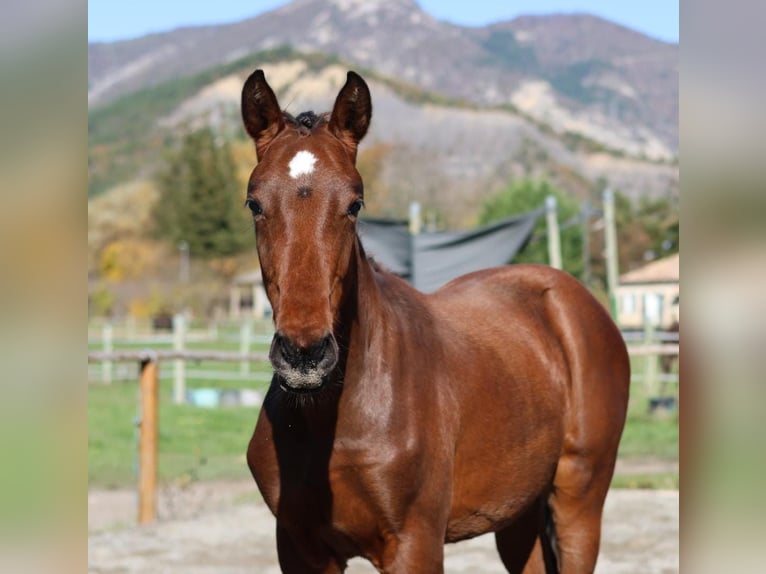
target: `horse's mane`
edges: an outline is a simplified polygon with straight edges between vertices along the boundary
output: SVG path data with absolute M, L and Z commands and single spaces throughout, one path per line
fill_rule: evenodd
M 379 273 L 386 273 L 390 274 L 391 272 L 390 270 L 379 262 L 372 256 L 368 255 L 367 260 L 373 269 L 375 271 Z
M 283 117 L 286 123 L 298 129 L 301 134 L 308 134 L 317 128 L 328 123 L 330 118 L 330 113 L 326 112 L 318 115 L 312 111 L 306 111 L 294 116 L 283 110 Z

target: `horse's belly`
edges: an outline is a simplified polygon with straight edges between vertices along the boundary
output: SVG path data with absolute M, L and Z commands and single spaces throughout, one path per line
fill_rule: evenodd
M 459 501 L 457 505 L 453 506 L 448 523 L 445 538 L 445 542 L 454 542 L 499 530 L 509 524 L 522 515 L 529 505 L 536 501 L 545 490 L 545 486 L 541 483 L 537 488 L 528 488 L 517 491 L 487 493 L 483 499 L 474 500 L 466 498 Z
M 445 542 L 450 543 L 472 538 L 501 529 L 504 525 L 509 523 L 522 514 L 522 510 L 532 501 L 522 498 L 509 501 L 504 505 L 499 506 L 489 505 L 451 515 L 445 535 Z
M 512 522 L 526 510 L 530 505 L 548 492 L 554 476 L 561 446 L 561 438 L 557 433 L 542 437 L 523 446 L 519 445 L 502 455 L 501 449 L 479 461 L 472 457 L 463 461 L 458 457 L 454 477 L 451 507 L 445 540 L 451 542 L 469 538 L 500 529 Z

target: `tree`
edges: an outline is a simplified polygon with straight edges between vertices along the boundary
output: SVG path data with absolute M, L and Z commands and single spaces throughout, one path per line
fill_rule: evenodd
M 562 227 L 560 232 L 562 252 L 562 261 L 564 270 L 579 278 L 583 271 L 582 244 L 582 223 L 572 221 L 580 214 L 580 206 L 576 200 L 566 195 L 545 181 L 523 180 L 516 180 L 499 193 L 483 202 L 480 208 L 479 223 L 483 225 L 514 215 L 519 215 L 543 207 L 547 196 L 552 195 L 557 199 L 558 219 Z M 547 242 L 545 238 L 546 228 L 545 217 L 539 217 L 532 238 L 525 248 L 514 258 L 513 263 L 548 263 L 548 253 Z M 564 223 L 569 224 L 563 228 Z
M 679 223 L 677 203 L 666 197 L 651 198 L 646 193 L 634 200 L 617 190 L 614 195 L 619 267 L 620 274 L 642 266 L 654 259 L 668 256 L 679 251 Z M 603 232 L 599 231 L 591 234 L 591 258 L 592 274 L 597 286 L 606 289 L 606 268 L 603 253 L 605 248 Z M 597 182 L 592 200 L 595 206 L 600 206 L 603 190 L 607 184 L 604 180 Z
M 382 143 L 376 143 L 361 149 L 357 161 L 357 168 L 364 182 L 365 194 L 365 214 L 369 217 L 391 217 L 402 216 L 397 211 L 400 202 L 392 201 L 390 186 L 386 182 L 384 176 L 384 169 L 391 153 L 392 144 Z
M 165 169 L 158 175 L 158 187 L 160 195 L 153 214 L 155 233 L 160 238 L 168 240 L 176 244 L 182 240 L 187 241 L 192 256 L 208 258 L 232 255 L 243 250 L 252 240 L 251 226 L 242 205 L 243 197 L 237 177 L 236 168 L 228 142 L 220 140 L 209 127 L 185 135 L 177 152 L 169 156 Z
M 635 202 L 620 193 L 615 193 L 615 202 L 616 222 L 618 231 L 619 263 L 621 273 L 637 268 L 654 259 L 670 255 L 678 251 L 678 211 L 667 198 L 652 198 L 646 195 L 640 196 Z

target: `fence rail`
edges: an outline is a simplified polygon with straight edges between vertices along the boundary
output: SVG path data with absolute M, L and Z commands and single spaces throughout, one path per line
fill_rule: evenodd
M 147 524 L 156 521 L 158 472 L 158 438 L 159 420 L 158 409 L 160 376 L 172 375 L 174 379 L 174 399 L 178 402 L 185 402 L 185 378 L 252 381 L 257 380 L 270 380 L 271 373 L 250 371 L 250 363 L 268 363 L 268 354 L 264 352 L 253 352 L 248 349 L 254 341 L 266 342 L 272 338 L 270 334 L 254 335 L 252 323 L 241 327 L 239 337 L 227 336 L 228 342 L 239 343 L 239 351 L 197 350 L 185 348 L 186 334 L 182 321 L 176 321 L 173 335 L 161 339 L 163 343 L 172 344 L 174 349 L 114 349 L 113 331 L 107 326 L 103 329 L 104 337 L 102 350 L 88 352 L 88 363 L 102 364 L 102 382 L 111 382 L 115 374 L 115 363 L 134 363 L 138 368 L 130 378 L 139 381 L 141 409 L 138 425 L 139 429 L 138 508 L 138 524 Z M 678 383 L 678 375 L 658 372 L 659 356 L 674 356 L 679 354 L 678 336 L 659 338 L 650 330 L 638 336 L 626 337 L 629 354 L 646 360 L 646 369 L 643 375 L 635 375 L 632 380 L 643 380 L 646 385 Z M 239 362 L 239 371 L 212 371 L 201 369 L 186 369 L 186 361 Z M 121 346 L 130 346 L 140 341 L 116 341 Z M 165 360 L 170 363 L 168 370 L 161 369 Z M 220 337 L 209 340 L 221 341 Z M 656 343 L 657 339 L 665 343 Z
M 184 360 L 236 361 L 265 362 L 269 360 L 267 353 L 244 353 L 220 351 L 194 350 L 164 350 L 146 349 L 139 351 L 113 351 L 109 352 L 97 351 L 88 353 L 88 362 L 98 362 L 109 361 L 118 362 L 150 360 L 154 361 L 169 360 Z
M 628 351 L 630 355 L 637 356 L 660 356 L 667 355 L 674 356 L 679 355 L 680 348 L 678 344 L 646 344 L 642 345 L 632 345 L 628 346 Z
M 138 374 L 135 368 L 115 363 L 139 362 L 151 356 L 160 362 L 159 376 L 163 379 L 172 377 L 174 384 L 174 397 L 178 403 L 185 401 L 187 378 L 202 381 L 268 381 L 271 377 L 270 369 L 252 369 L 252 363 L 268 363 L 267 353 L 250 351 L 253 346 L 266 347 L 273 337 L 273 328 L 270 321 L 248 319 L 240 322 L 217 322 L 206 324 L 197 323 L 193 331 L 184 317 L 176 316 L 172 323 L 172 331 L 167 333 L 152 332 L 151 325 L 130 321 L 124 323 L 94 322 L 89 330 L 89 346 L 101 348 L 88 354 L 89 363 L 101 363 L 88 370 L 89 380 L 108 384 L 114 381 L 135 380 Z M 677 375 L 660 371 L 658 364 L 660 357 L 677 356 L 679 352 L 679 332 L 665 332 L 648 325 L 644 331 L 628 331 L 621 333 L 632 356 L 645 358 L 645 372 L 633 374 L 632 381 L 645 380 L 649 386 L 655 383 L 678 383 Z M 239 361 L 239 370 L 212 369 L 205 365 L 196 368 L 185 363 L 191 361 Z M 189 344 L 197 346 L 208 344 L 219 347 L 230 347 L 232 351 L 189 349 Z

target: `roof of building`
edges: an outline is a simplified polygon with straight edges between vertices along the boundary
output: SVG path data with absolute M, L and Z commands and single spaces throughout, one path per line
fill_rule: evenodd
M 676 254 L 660 259 L 651 262 L 637 269 L 635 269 L 620 276 L 619 283 L 624 284 L 653 283 L 678 283 L 680 279 L 680 256 L 678 252 Z

